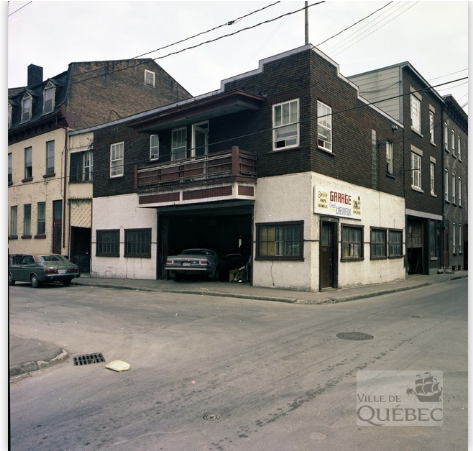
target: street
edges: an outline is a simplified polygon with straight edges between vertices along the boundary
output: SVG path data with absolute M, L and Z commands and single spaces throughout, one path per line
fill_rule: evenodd
M 35 290 L 25 283 L 10 287 L 9 308 L 10 334 L 54 343 L 68 351 L 71 356 L 67 361 L 12 381 L 10 388 L 11 449 L 15 451 L 36 450 L 235 450 L 427 450 L 467 449 L 468 417 L 468 315 L 467 278 L 400 293 L 331 305 L 303 305 L 189 294 L 160 293 L 75 286 L 47 286 Z M 357 373 L 362 370 L 391 371 L 443 371 L 443 426 L 370 427 L 357 424 L 356 394 Z M 130 370 L 122 373 L 106 370 L 104 362 L 74 367 L 71 357 L 102 352 L 106 361 L 123 360 L 131 365 Z M 345 340 L 336 336 L 344 332 L 357 332 L 373 336 L 368 340 Z

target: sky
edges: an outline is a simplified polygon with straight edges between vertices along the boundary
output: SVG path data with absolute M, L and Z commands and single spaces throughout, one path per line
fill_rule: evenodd
M 8 87 L 26 86 L 28 64 L 42 65 L 44 80 L 66 71 L 70 62 L 128 59 L 138 57 L 152 58 L 178 82 L 195 97 L 219 89 L 222 80 L 256 69 L 260 60 L 305 45 L 305 1 L 236 1 L 219 1 L 109 1 L 105 2 L 87 1 L 15 1 L 4 3 L 8 24 Z M 308 40 L 338 64 L 343 75 L 348 76 L 407 61 L 433 86 L 468 77 L 468 24 L 469 2 L 441 1 L 404 1 L 400 2 L 313 0 L 308 2 Z M 468 79 L 435 87 L 440 95 L 453 94 L 460 105 L 468 112 Z M 182 43 L 155 51 L 185 39 Z M 186 39 L 201 33 L 198 37 Z

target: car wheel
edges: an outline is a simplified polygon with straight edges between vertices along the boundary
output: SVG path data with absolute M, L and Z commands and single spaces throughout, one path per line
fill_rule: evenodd
M 63 282 L 62 282 L 64 286 L 70 286 L 71 282 L 71 279 L 66 279 L 68 280 L 63 280 Z
M 32 288 L 37 288 L 41 286 L 41 283 L 38 278 L 34 273 L 32 276 L 31 274 L 31 284 Z
M 9 285 L 12 286 L 15 284 L 15 280 L 12 279 L 12 276 L 10 272 L 9 274 Z

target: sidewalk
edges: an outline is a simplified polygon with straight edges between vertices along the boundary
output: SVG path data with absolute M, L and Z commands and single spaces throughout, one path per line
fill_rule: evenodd
M 449 281 L 468 277 L 468 271 L 460 271 L 448 274 L 439 274 L 431 276 L 416 275 L 410 276 L 405 280 L 389 283 L 342 289 L 333 289 L 321 292 L 306 292 L 267 288 L 254 287 L 247 283 L 202 281 L 189 280 L 178 282 L 171 280 L 147 280 L 92 277 L 88 273 L 73 281 L 71 287 L 96 287 L 140 291 L 148 291 L 191 294 L 257 300 L 281 302 L 310 305 L 330 304 L 349 301 L 409 290 Z M 10 377 L 16 376 L 40 369 L 68 358 L 67 351 L 53 344 L 33 339 L 26 339 L 10 334 L 10 348 L 9 359 Z

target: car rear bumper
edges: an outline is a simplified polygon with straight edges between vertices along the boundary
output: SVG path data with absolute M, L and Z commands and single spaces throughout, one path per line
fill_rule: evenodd
M 46 274 L 39 276 L 38 277 L 39 281 L 43 283 L 44 283 L 67 280 L 76 278 L 80 277 L 80 274 L 67 273 L 65 274 Z
M 199 274 L 204 274 L 204 275 L 213 273 L 211 269 L 207 267 L 188 267 L 178 266 L 174 267 L 170 266 L 166 266 L 164 271 L 174 272 L 180 274 L 186 275 Z

